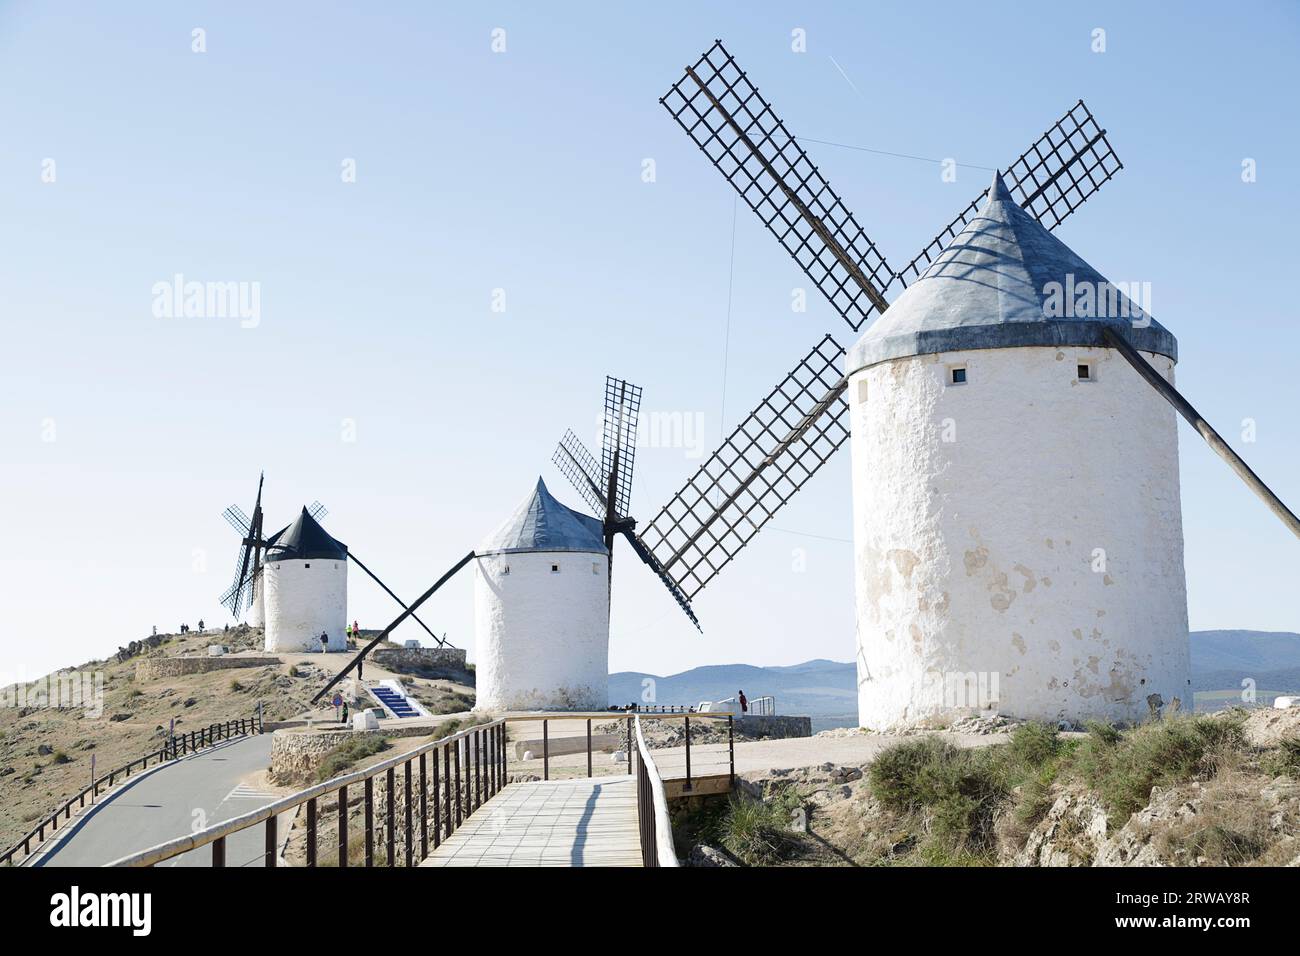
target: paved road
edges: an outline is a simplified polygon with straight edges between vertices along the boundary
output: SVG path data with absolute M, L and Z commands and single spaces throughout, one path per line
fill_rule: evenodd
M 66 840 L 36 866 L 99 866 L 136 851 L 197 830 L 197 820 L 208 826 L 248 812 L 273 801 L 275 797 L 240 785 L 240 779 L 268 765 L 272 735 L 266 734 L 223 743 L 142 777 L 78 820 Z M 264 827 L 258 826 L 232 836 L 227 842 L 227 866 L 263 865 Z M 159 866 L 208 866 L 212 852 L 205 847 L 165 862 Z

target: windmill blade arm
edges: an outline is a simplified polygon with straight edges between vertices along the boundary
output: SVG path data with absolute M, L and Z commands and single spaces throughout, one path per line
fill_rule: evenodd
M 605 496 L 612 497 L 614 516 L 626 516 L 629 512 L 636 439 L 642 392 L 642 388 L 622 380 L 607 376 L 604 404 L 602 446 L 602 472 L 612 493 Z
M 606 473 L 601 470 L 595 459 L 573 432 L 569 429 L 559 444 L 552 459 L 561 472 L 598 515 L 604 516 L 607 511 L 607 496 L 603 477 Z
M 835 308 L 854 330 L 861 329 L 873 312 L 883 312 L 889 305 L 883 294 L 895 277 L 882 254 L 774 111 L 719 41 L 685 72 L 660 101 Z
M 846 381 L 838 367 L 844 350 L 829 335 L 823 338 L 747 417 L 643 531 L 643 540 L 689 599 L 703 589 L 849 438 Z
M 1002 177 L 1014 199 L 1052 231 L 1124 167 L 1084 101 L 1079 100 L 1005 170 Z M 924 247 L 921 251 L 897 276 L 904 286 L 920 277 L 934 259 L 965 227 L 982 207 L 988 189 L 982 192 Z
M 1241 479 L 1296 536 L 1300 539 L 1300 520 L 1261 479 L 1163 375 L 1148 362 L 1126 339 L 1113 329 L 1105 328 L 1104 335 L 1107 343 L 1118 351 L 1123 357 L 1160 395 L 1164 397 Z
M 230 524 L 232 528 L 238 532 L 241 538 L 248 538 L 251 528 L 251 522 L 238 506 L 232 504 L 222 512 L 222 517 Z
M 370 569 L 356 557 L 355 553 L 349 549 L 348 554 L 349 559 L 371 578 L 391 597 L 405 610 L 408 606 Z M 446 642 L 432 631 L 418 616 L 412 613 L 412 618 L 441 646 L 448 646 Z
M 667 573 L 654 555 L 639 537 L 631 529 L 623 528 L 622 532 L 635 552 L 641 559 L 659 578 L 698 631 L 702 633 L 702 629 L 688 599 L 676 581 Z
M 477 555 L 472 551 L 463 557 L 445 573 L 409 607 L 355 655 L 352 661 L 328 682 L 310 701 L 314 704 L 356 667 L 373 648 L 388 638 L 388 635 L 448 581 Z

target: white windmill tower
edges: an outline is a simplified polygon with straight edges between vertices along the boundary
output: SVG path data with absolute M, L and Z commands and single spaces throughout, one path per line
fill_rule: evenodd
M 327 651 L 346 651 L 348 550 L 346 545 L 330 536 L 304 506 L 296 521 L 269 541 L 262 575 L 266 611 L 265 650 L 273 652 L 301 652 L 321 649 L 320 636 L 325 634 Z
M 608 705 L 609 612 L 612 589 L 612 554 L 615 537 L 622 534 L 637 555 L 663 582 L 692 623 L 699 625 L 687 600 L 634 531 L 636 522 L 628 515 L 642 389 L 617 378 L 606 377 L 601 459 L 598 463 L 570 430 L 557 447 L 554 462 L 602 519 L 574 511 L 553 498 L 541 480 L 512 516 L 474 552 L 477 667 L 476 706 L 490 710 L 604 710 Z
M 601 521 L 568 508 L 553 497 L 539 477 L 535 488 L 502 526 L 475 550 L 474 590 L 476 665 L 476 707 L 495 711 L 556 709 L 603 710 L 608 706 L 609 606 L 609 552 L 604 542 Z
M 885 314 L 849 354 L 844 375 L 835 367 L 845 351 L 827 334 L 744 420 L 646 529 L 643 536 L 664 573 L 690 599 L 708 584 L 849 438 L 852 426 L 860 721 L 873 727 L 918 722 L 969 712 L 968 684 L 974 682 L 975 701 L 1021 717 L 1129 717 L 1145 713 L 1155 698 L 1188 702 L 1186 611 L 1174 417 L 1141 383 L 1167 400 L 1299 537 L 1298 520 L 1172 386 L 1175 340 L 1145 314 L 1100 319 L 1051 317 L 1044 301 L 1052 282 L 1083 284 L 1108 297 L 1114 288 L 1049 233 L 1123 167 L 1084 102 L 1075 104 L 901 270 L 895 272 L 730 53 L 717 41 L 660 100 L 854 331 Z M 886 291 L 912 286 L 891 305 Z M 998 697 L 979 700 L 996 679 Z
M 982 210 L 849 351 L 845 368 L 851 405 L 860 721 L 877 728 L 996 709 L 1021 717 L 1055 721 L 1087 715 L 1128 721 L 1146 716 L 1151 695 L 1192 704 L 1176 416 L 1105 341 L 1107 326 L 1125 337 L 1160 374 L 1171 380 L 1178 351 L 1174 338 L 1012 200 L 1001 177 L 996 175 Z

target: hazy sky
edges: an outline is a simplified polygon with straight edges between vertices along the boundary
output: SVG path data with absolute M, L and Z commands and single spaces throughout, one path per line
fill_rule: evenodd
M 231 502 L 250 509 L 259 469 L 266 469 L 267 527 L 280 527 L 313 498 L 329 506 L 326 527 L 404 595 L 415 596 L 505 519 L 541 474 L 562 501 L 580 502 L 549 461 L 557 439 L 571 426 L 592 446 L 607 371 L 645 387 L 644 416 L 684 415 L 686 440 L 639 450 L 632 513 L 646 523 L 719 440 L 826 330 L 847 346 L 855 336 L 814 292 L 806 315 L 791 312 L 791 289 L 809 283 L 745 207 L 733 226 L 733 193 L 657 102 L 684 67 L 720 36 L 797 135 L 919 158 L 806 143 L 811 155 L 891 261 L 900 267 L 989 180 L 1081 96 L 1094 111 L 1127 168 L 1056 233 L 1110 279 L 1151 282 L 1151 312 L 1180 338 L 1179 386 L 1292 506 L 1300 505 L 1300 388 L 1293 232 L 1300 208 L 1297 106 L 1300 6 L 1109 4 L 783 4 L 0 3 L 0 382 L 0 610 L 6 625 L 5 677 L 34 676 L 183 622 L 227 620 L 217 600 L 231 580 L 238 542 L 219 514 Z M 669 672 L 711 662 L 774 664 L 854 656 L 848 455 L 845 449 L 695 603 L 706 633 L 698 636 L 652 576 L 620 544 L 614 586 L 611 667 Z M 1295 593 L 1300 545 L 1184 425 L 1180 425 L 1191 626 L 1300 630 Z M 189 280 L 258 283 L 257 319 L 158 317 L 153 288 L 179 274 Z M 471 578 L 467 572 L 425 606 L 425 619 L 473 654 Z M 393 617 L 392 601 L 353 569 L 349 615 L 374 628 Z M 936 159 L 968 163 L 946 184 Z M 1107 434 L 1078 431 L 1080 454 Z M 1255 160 L 1258 181 L 1242 182 L 1242 160 Z M 790 49 L 794 29 L 806 31 L 807 52 Z M 1242 420 L 1255 421 L 1255 442 L 1241 442 Z M 493 29 L 505 30 L 505 52 L 492 52 Z M 1095 28 L 1105 29 L 1106 52 L 1093 52 Z

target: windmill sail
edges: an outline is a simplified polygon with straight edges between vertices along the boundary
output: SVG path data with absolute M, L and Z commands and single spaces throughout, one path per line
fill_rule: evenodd
M 642 389 L 623 380 L 607 376 L 604 407 L 602 446 L 602 466 L 607 482 L 612 475 L 613 510 L 618 517 L 628 516 L 635 454 L 635 441 L 641 401 Z
M 687 598 L 694 598 L 806 483 L 848 439 L 846 384 L 839 367 L 844 349 L 828 334 L 803 358 L 734 431 L 642 532 L 643 540 L 667 574 L 677 581 Z
M 978 212 L 987 190 L 960 212 L 900 273 L 893 272 L 875 245 L 722 44 L 716 41 L 660 101 L 748 204 L 855 332 L 889 305 L 883 294 L 895 282 L 906 288 Z M 843 350 L 827 335 L 757 407 L 643 531 L 644 542 L 689 599 L 699 593 L 848 439 L 846 383 L 837 366 Z M 1016 202 L 1052 230 L 1124 168 L 1092 113 L 1080 99 L 1009 166 L 1004 178 Z
M 887 308 L 883 293 L 895 276 L 876 246 L 768 103 L 718 40 L 659 101 L 712 162 L 850 326 L 859 331 L 873 313 Z
M 1003 172 L 1003 178 L 1013 199 L 1050 231 L 1054 229 L 1124 167 L 1084 101 L 1079 100 Z M 986 188 L 930 241 L 897 276 L 903 287 L 921 276 L 933 260 L 965 227 L 983 204 L 987 195 Z

